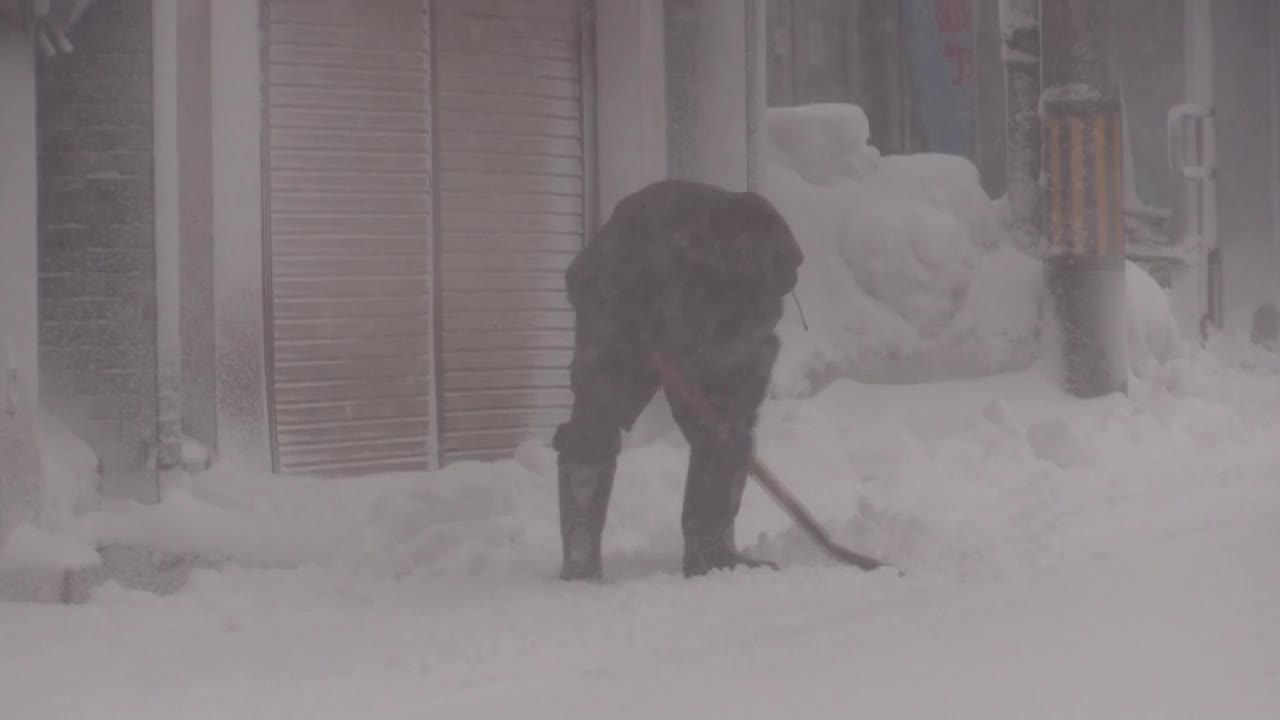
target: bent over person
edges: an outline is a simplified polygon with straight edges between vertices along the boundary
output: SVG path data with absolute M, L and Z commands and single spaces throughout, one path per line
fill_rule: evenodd
M 734 527 L 753 449 L 753 433 L 780 345 L 774 329 L 782 314 L 784 297 L 794 288 L 803 256 L 788 225 L 770 202 L 754 192 L 733 192 L 703 183 L 668 180 L 654 183 L 623 199 L 602 229 L 571 263 L 566 276 L 567 293 L 576 315 L 575 344 L 570 373 L 574 403 L 570 419 L 559 427 L 552 443 L 558 454 L 560 514 L 563 545 L 562 579 L 598 580 L 602 577 L 601 542 L 624 428 L 629 430 L 660 387 L 665 388 L 676 421 L 691 446 L 682 513 L 684 575 L 689 578 L 717 569 L 767 564 L 742 556 L 735 547 Z

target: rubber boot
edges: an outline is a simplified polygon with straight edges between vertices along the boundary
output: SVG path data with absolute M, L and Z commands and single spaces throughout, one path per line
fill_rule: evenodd
M 687 578 L 702 576 L 716 570 L 740 567 L 778 569 L 773 563 L 748 557 L 736 550 L 735 525 L 747 477 L 747 458 L 738 453 L 725 453 L 696 447 L 691 452 L 682 519 L 684 538 L 683 574 Z
M 559 465 L 559 493 L 563 559 L 560 577 L 564 580 L 602 581 L 602 538 L 616 467 L 616 461 L 589 463 L 577 461 L 562 461 Z

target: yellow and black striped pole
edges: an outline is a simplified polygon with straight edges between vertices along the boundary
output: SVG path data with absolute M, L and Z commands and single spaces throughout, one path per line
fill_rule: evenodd
M 1106 259 L 1123 259 L 1125 252 L 1123 225 L 1123 158 L 1119 103 L 1114 101 L 1088 100 L 1059 100 L 1045 102 L 1044 141 L 1048 186 L 1046 235 L 1049 257 Z
M 1046 274 L 1062 331 L 1065 389 L 1079 397 L 1093 397 L 1126 390 L 1128 367 L 1125 356 L 1124 279 L 1126 246 L 1124 220 L 1123 153 L 1120 103 L 1114 100 L 1069 98 L 1045 100 L 1042 137 L 1043 163 L 1046 180 L 1043 199 Z

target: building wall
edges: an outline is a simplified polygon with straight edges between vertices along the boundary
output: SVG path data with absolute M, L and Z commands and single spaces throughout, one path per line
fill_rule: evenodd
M 0 380 L 0 480 L 0 543 L 16 523 L 34 518 L 39 496 L 41 471 L 35 436 L 35 412 L 37 392 L 37 329 L 35 272 L 36 260 L 36 144 L 34 70 L 30 41 L 10 16 L 0 13 L 0 124 L 0 157 L 4 158 L 0 179 Z
M 263 236 L 259 24 L 257 0 L 220 0 L 209 3 L 211 105 L 209 110 L 211 142 L 212 248 L 202 248 L 200 227 L 182 233 L 183 297 L 187 299 L 189 278 L 206 278 L 201 258 L 212 258 L 216 386 L 216 437 L 221 461 L 269 468 L 269 448 L 265 407 L 262 245 Z M 620 198 L 668 174 L 663 4 L 646 0 L 611 0 L 596 4 L 595 116 L 598 153 L 594 161 L 600 219 L 606 218 Z M 742 187 L 747 183 L 751 125 L 745 116 L 752 91 L 747 81 L 746 32 L 750 23 L 739 0 L 702 1 L 699 6 L 709 20 L 704 26 L 724 48 L 738 76 L 730 98 L 714 94 L 707 99 L 737 113 L 733 136 L 710 138 L 732 144 L 738 154 L 730 158 L 714 143 L 707 143 L 709 164 L 697 172 L 726 176 L 721 182 Z M 184 395 L 189 394 L 203 351 L 187 339 L 187 310 L 183 313 Z M 179 162 L 184 209 L 188 191 L 200 184 L 197 161 L 186 161 L 193 144 L 180 139 L 182 155 Z M 200 61 L 185 39 L 179 45 L 180 92 L 185 92 L 185 66 L 198 69 Z M 179 121 L 179 133 L 190 133 L 199 143 L 204 131 Z M 708 92 L 724 90 L 713 79 L 702 87 Z M 193 190 L 192 203 L 198 206 L 200 194 Z M 184 228 L 190 215 L 183 209 Z M 708 136 L 705 127 L 693 131 Z
M 144 0 L 118 0 L 96 4 L 77 27 L 76 53 L 41 65 L 38 74 L 39 202 L 39 352 L 41 395 L 49 410 L 94 447 L 101 460 L 104 496 L 153 501 L 158 495 L 154 458 L 156 447 L 156 287 L 154 214 L 151 3 Z
M 1007 189 L 1006 162 L 1007 111 L 1005 69 L 1002 58 L 1003 45 L 999 17 L 998 0 L 979 0 L 975 5 L 976 37 L 977 107 L 976 160 L 983 186 L 989 196 L 995 198 L 1004 195 Z
M 1227 325 L 1248 325 L 1253 309 L 1263 301 L 1274 298 L 1280 280 L 1275 263 L 1275 206 L 1272 181 L 1274 163 L 1273 102 L 1266 89 L 1272 81 L 1268 0 L 1235 0 L 1214 4 L 1214 71 L 1218 165 L 1218 226 L 1224 266 L 1224 301 Z

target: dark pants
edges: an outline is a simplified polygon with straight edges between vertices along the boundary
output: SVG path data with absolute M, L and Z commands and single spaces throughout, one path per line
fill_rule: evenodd
M 739 338 L 731 347 L 705 348 L 697 353 L 674 353 L 663 356 L 688 388 L 668 387 L 650 359 L 651 348 L 620 345 L 604 332 L 579 325 L 570 373 L 575 402 L 570 419 L 558 428 L 553 444 L 558 453 L 561 526 L 564 549 L 564 579 L 596 579 L 602 575 L 601 542 L 623 429 L 629 430 L 660 387 L 665 389 L 676 421 L 691 447 L 682 514 L 685 575 L 701 575 L 712 569 L 751 562 L 737 554 L 734 543 L 734 529 L 753 449 L 752 435 L 778 351 L 778 341 L 772 330 L 756 333 L 755 338 Z M 698 403 L 704 403 L 711 417 L 699 413 Z

